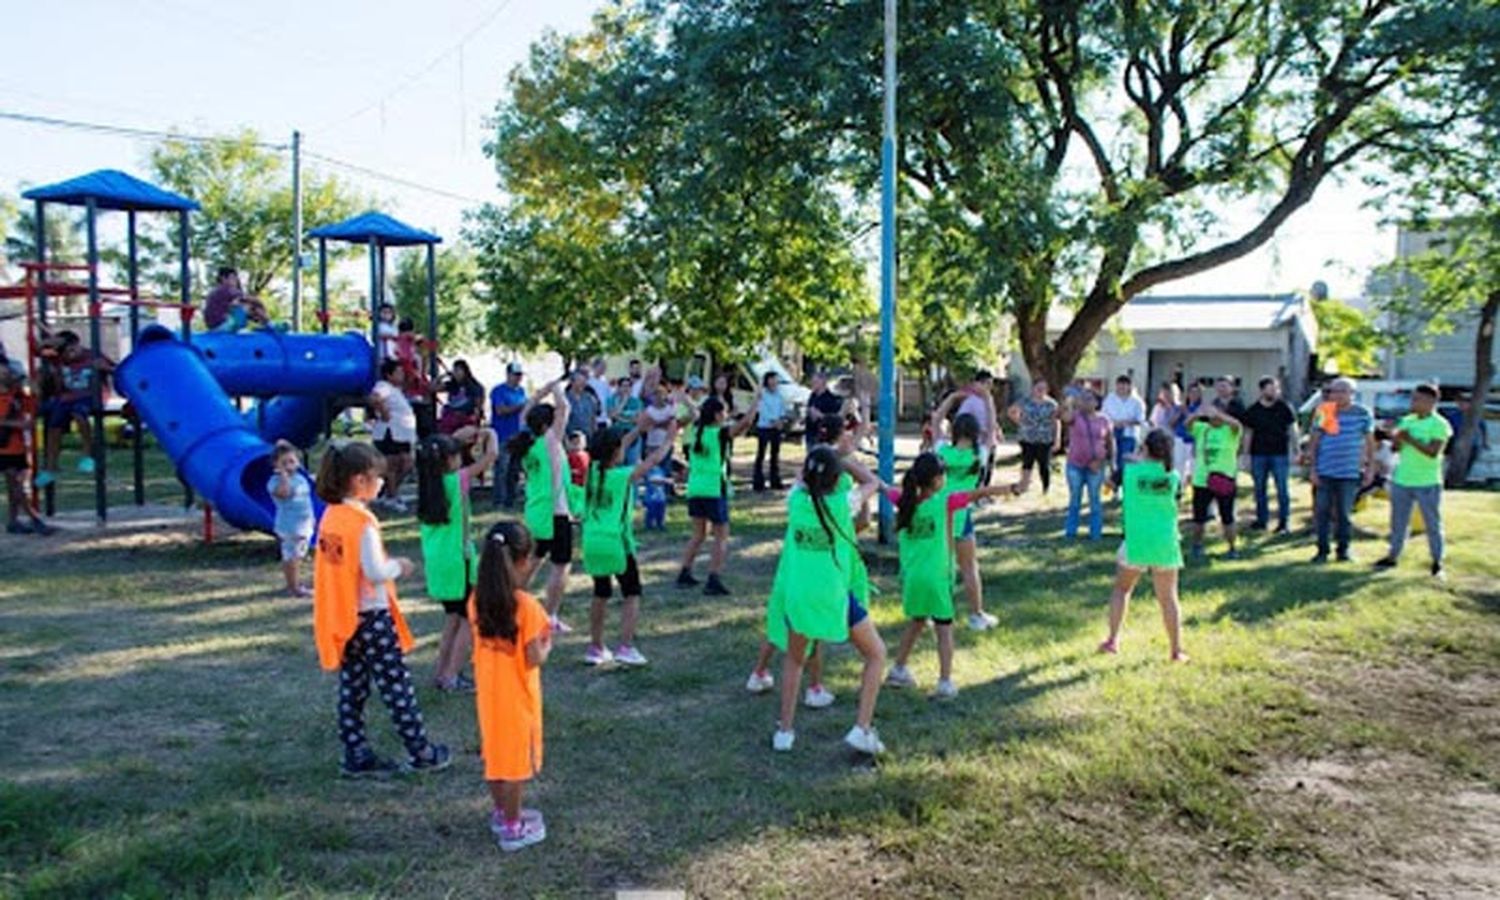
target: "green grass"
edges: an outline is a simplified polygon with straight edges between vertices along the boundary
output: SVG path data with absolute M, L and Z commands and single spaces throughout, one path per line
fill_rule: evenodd
M 780 533 L 776 506 L 741 493 L 729 577 L 735 597 L 715 600 L 669 587 L 683 533 L 683 509 L 673 506 L 667 536 L 642 536 L 647 593 L 641 646 L 653 665 L 633 673 L 585 670 L 580 636 L 563 638 L 546 673 L 547 765 L 528 800 L 548 812 L 550 839 L 539 848 L 502 858 L 489 839 L 471 699 L 420 691 L 431 733 L 463 751 L 451 772 L 374 786 L 337 781 L 332 678 L 316 669 L 307 604 L 279 597 L 272 542 L 249 535 L 202 547 L 190 529 L 77 535 L 53 544 L 4 538 L 0 627 L 0 896 L 298 895 L 606 896 L 619 887 L 687 888 L 696 896 L 1063 896 L 1297 892 L 1325 877 L 1385 892 L 1390 882 L 1361 882 L 1371 848 L 1397 854 L 1450 784 L 1491 792 L 1500 786 L 1500 729 L 1486 710 L 1500 656 L 1500 560 L 1485 543 L 1500 519 L 1500 495 L 1449 494 L 1450 583 L 1424 578 L 1425 544 L 1418 537 L 1399 572 L 1375 576 L 1366 566 L 1311 568 L 1306 539 L 1251 540 L 1245 560 L 1187 569 L 1182 580 L 1190 666 L 1171 667 L 1150 593 L 1138 591 L 1120 657 L 1097 657 L 1116 542 L 1062 544 L 1056 505 L 999 504 L 980 519 L 987 604 L 1002 618 L 996 633 L 959 632 L 957 701 L 936 705 L 920 693 L 883 692 L 876 719 L 892 752 L 875 768 L 850 758 L 838 741 L 850 724 L 858 661 L 846 647 L 830 653 L 832 710 L 799 712 L 797 751 L 776 757 L 768 749 L 775 699 L 744 694 Z M 1373 808 L 1315 804 L 1265 788 L 1265 776 L 1288 761 L 1344 758 L 1398 759 L 1423 776 L 1370 782 Z M 404 603 L 420 640 L 411 662 L 421 685 L 429 681 L 441 613 L 410 586 Z M 892 643 L 901 624 L 891 555 L 870 547 L 877 624 Z M 386 528 L 394 551 L 419 556 L 410 520 Z M 370 710 L 371 734 L 384 751 L 398 747 L 377 701 Z M 914 656 L 914 673 L 929 687 L 937 674 L 930 637 Z M 579 576 L 564 608 L 582 625 L 587 586 Z M 1383 532 L 1383 504 L 1358 518 L 1365 530 Z M 1336 836 L 1354 823 L 1371 830 L 1357 846 Z M 1355 544 L 1367 561 L 1382 549 L 1373 536 Z

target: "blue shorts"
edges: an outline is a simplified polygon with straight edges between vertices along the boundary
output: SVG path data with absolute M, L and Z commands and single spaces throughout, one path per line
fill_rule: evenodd
M 851 628 L 863 622 L 869 615 L 868 611 L 859 601 L 851 590 L 848 597 L 847 625 Z
M 976 532 L 974 516 L 972 510 L 965 509 L 959 513 L 963 518 L 964 523 L 960 533 L 956 535 L 955 540 L 960 541 L 972 541 L 975 537 Z
M 75 417 L 87 417 L 92 415 L 95 408 L 91 397 L 84 397 L 73 400 L 57 400 L 52 402 L 46 411 L 46 423 L 49 428 L 60 429 L 67 429 Z
M 729 520 L 729 510 L 727 497 L 699 497 L 688 499 L 688 511 L 691 519 L 703 519 L 713 524 L 727 524 Z

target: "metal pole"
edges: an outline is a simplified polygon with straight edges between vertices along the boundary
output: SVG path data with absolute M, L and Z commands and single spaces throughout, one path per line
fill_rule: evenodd
M 138 301 L 138 288 L 139 274 L 136 212 L 131 210 L 127 212 L 127 245 L 128 285 L 131 301 Z M 143 437 L 141 423 L 137 420 L 132 429 L 133 499 L 138 507 L 144 505 Z M 136 349 L 140 328 L 140 307 L 133 303 L 129 309 L 131 353 Z
M 431 382 L 436 383 L 438 372 L 438 357 L 433 349 L 437 344 L 437 316 L 435 244 L 428 243 L 427 248 L 427 320 L 428 360 L 428 377 Z
M 96 365 L 101 357 L 101 313 L 98 277 L 97 208 L 95 198 L 89 197 L 86 202 L 86 217 L 90 338 L 92 357 L 89 365 Z M 104 449 L 103 393 L 101 372 L 95 370 L 92 380 L 93 410 L 93 430 L 90 450 L 94 461 L 96 514 L 99 525 L 105 524 L 107 517 L 107 502 L 105 486 L 106 464 Z
M 896 376 L 894 358 L 896 285 L 896 54 L 897 0 L 884 0 L 884 105 L 881 159 L 882 179 L 881 249 L 881 319 L 880 354 L 881 390 L 879 408 L 879 475 L 887 484 L 894 481 L 895 410 Z M 881 495 L 879 537 L 882 543 L 888 541 L 892 533 L 893 510 L 889 500 Z
M 38 200 L 35 204 L 35 238 L 37 262 L 43 265 L 47 263 L 47 249 L 44 201 Z M 36 273 L 38 279 L 36 304 L 37 318 L 42 330 L 45 330 L 48 322 L 48 301 L 46 287 L 49 273 L 43 268 Z M 55 515 L 55 482 L 49 482 L 43 490 L 45 511 L 48 517 Z M 44 450 L 46 446 L 46 435 L 49 430 L 44 426 Z M 38 467 L 33 467 L 32 477 L 35 479 Z M 29 344 L 34 335 L 27 335 Z M 45 451 L 42 464 L 46 464 Z M 33 491 L 36 486 L 33 480 Z
M 372 355 L 375 378 L 379 377 L 382 359 L 379 335 L 379 307 L 381 300 L 380 250 L 376 238 L 372 237 L 368 240 L 370 271 L 370 297 L 369 302 L 370 324 L 369 328 L 372 345 Z
M 292 175 L 294 240 L 293 245 L 294 258 L 292 272 L 291 331 L 299 331 L 301 326 L 301 288 L 303 217 L 301 182 L 300 131 L 294 129 L 292 137 Z
M 182 338 L 185 343 L 191 343 L 192 325 L 192 312 L 187 307 L 191 304 L 190 229 L 190 218 L 188 210 L 179 210 L 179 256 L 180 260 L 179 277 L 179 314 L 181 318 L 181 330 Z M 184 509 L 191 507 L 194 497 L 193 488 L 182 478 L 179 470 L 178 477 L 184 488 Z
M 327 272 L 328 259 L 327 254 L 327 243 L 325 238 L 319 237 L 318 242 L 319 276 L 319 315 L 322 333 L 327 334 L 329 330 L 329 302 Z

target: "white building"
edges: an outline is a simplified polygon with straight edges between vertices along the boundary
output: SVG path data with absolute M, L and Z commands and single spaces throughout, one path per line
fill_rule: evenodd
M 1475 308 L 1469 315 L 1457 318 L 1450 332 L 1425 334 L 1420 346 L 1404 352 L 1386 351 L 1384 362 L 1384 376 L 1390 380 L 1432 380 L 1445 387 L 1472 388 L 1475 365 L 1475 345 L 1479 312 Z M 1398 231 L 1396 256 L 1398 260 L 1408 260 L 1435 249 L 1441 249 L 1446 238 L 1442 232 L 1418 232 L 1403 228 Z M 1492 363 L 1500 371 L 1500 341 L 1496 341 L 1493 349 Z M 1379 291 L 1382 285 L 1372 283 L 1372 290 Z M 1423 327 L 1419 322 L 1412 327 Z

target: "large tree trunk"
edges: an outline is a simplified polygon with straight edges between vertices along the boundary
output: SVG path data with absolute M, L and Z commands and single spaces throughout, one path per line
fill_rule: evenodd
M 1491 291 L 1480 313 L 1475 352 L 1475 374 L 1471 396 L 1469 413 L 1464 416 L 1449 458 L 1445 481 L 1451 487 L 1459 487 L 1465 482 L 1470 465 L 1476 429 L 1483 426 L 1486 403 L 1494 373 L 1492 361 L 1497 313 L 1500 313 L 1500 288 Z

